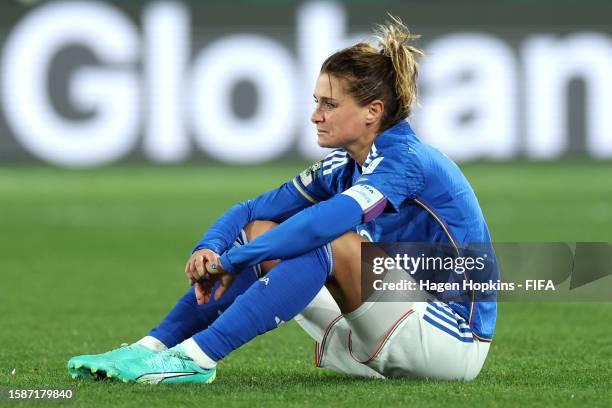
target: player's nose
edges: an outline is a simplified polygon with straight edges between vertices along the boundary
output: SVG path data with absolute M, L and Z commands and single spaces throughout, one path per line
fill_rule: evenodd
M 315 124 L 319 123 L 323 121 L 323 116 L 321 113 L 318 108 L 315 108 L 311 115 L 311 122 Z

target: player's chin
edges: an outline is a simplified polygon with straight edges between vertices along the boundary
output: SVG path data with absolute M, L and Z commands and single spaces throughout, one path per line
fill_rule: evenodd
M 327 137 L 326 136 L 328 135 L 318 135 L 317 140 L 318 145 L 323 148 L 334 148 L 339 147 L 334 142 Z

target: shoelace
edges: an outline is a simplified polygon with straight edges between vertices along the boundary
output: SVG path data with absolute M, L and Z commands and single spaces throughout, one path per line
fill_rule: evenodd
M 184 353 L 177 350 L 169 350 L 168 349 L 167 354 L 185 361 L 191 361 L 192 359 Z

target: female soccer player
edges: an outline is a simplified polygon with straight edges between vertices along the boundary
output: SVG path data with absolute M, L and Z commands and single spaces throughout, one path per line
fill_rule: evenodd
M 314 91 L 315 108 L 310 119 L 316 127 L 319 146 L 334 148 L 325 158 L 275 190 L 230 208 L 208 231 L 194 249 L 185 269 L 193 287 L 158 326 L 137 343 L 99 355 L 74 357 L 67 365 L 71 375 L 87 378 L 115 377 L 125 381 L 152 383 L 211 382 L 215 379 L 217 362 L 248 341 L 294 318 L 316 341 L 316 365 L 361 376 L 472 379 L 480 372 L 488 351 L 496 320 L 496 302 L 442 302 L 424 290 L 411 291 L 403 301 L 386 302 L 361 299 L 360 245 L 363 241 L 443 243 L 458 249 L 464 243 L 489 243 L 488 229 L 473 190 L 457 166 L 443 154 L 419 140 L 406 120 L 417 100 L 418 65 L 416 58 L 424 54 L 410 43 L 416 37 L 395 17 L 391 23 L 376 28 L 377 48 L 363 42 L 337 52 L 324 61 Z M 403 273 L 397 269 L 388 274 Z

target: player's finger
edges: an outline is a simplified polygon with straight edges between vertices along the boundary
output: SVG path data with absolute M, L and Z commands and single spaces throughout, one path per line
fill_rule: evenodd
M 189 261 L 188 263 L 187 272 L 189 276 L 194 276 L 195 270 L 195 263 L 196 257 L 194 256 L 192 256 Z
M 205 264 L 206 272 L 210 274 L 214 274 L 218 273 L 217 267 L 218 263 L 218 255 L 217 257 L 215 253 L 210 253 L 206 255 L 206 262 Z
M 208 303 L 210 300 L 210 295 L 212 287 L 212 285 L 210 285 L 207 283 L 205 284 L 198 284 L 202 289 L 203 299 L 203 303 Z
M 193 260 L 194 262 L 194 257 L 192 254 L 188 260 L 186 264 L 186 272 L 190 272 L 192 270 Z
M 218 287 L 214 294 L 214 299 L 217 300 L 225 293 L 226 289 L 223 285 L 222 285 Z
M 196 269 L 195 262 L 194 262 L 190 271 L 190 277 L 196 281 L 199 279 L 199 274 L 198 274 Z
M 217 300 L 226 292 L 232 283 L 234 277 L 226 273 L 226 274 L 222 275 L 220 279 L 220 284 L 214 294 L 214 299 Z
M 218 255 L 215 253 L 211 251 L 209 251 L 204 254 L 204 255 L 208 263 L 216 263 L 218 258 Z
M 196 281 L 194 277 L 192 272 L 193 258 L 190 258 L 186 264 L 185 267 L 185 273 L 188 279 L 188 283 L 191 287 Z
M 207 283 L 203 284 L 201 283 L 197 283 L 196 286 L 199 289 L 202 302 L 201 304 L 205 304 L 209 302 L 210 300 L 210 294 L 212 286 Z
M 210 263 L 206 263 L 206 272 L 210 274 L 218 274 L 217 266 L 218 265 L 214 262 Z
M 195 262 L 194 260 L 196 274 L 194 275 L 198 278 L 203 277 L 205 273 L 204 258 L 202 255 L 200 255 L 196 257 Z
M 200 304 L 204 304 L 205 296 L 204 292 L 202 290 L 201 286 L 198 284 L 197 283 L 194 287 L 194 291 L 196 296 L 197 304 L 202 305 Z

